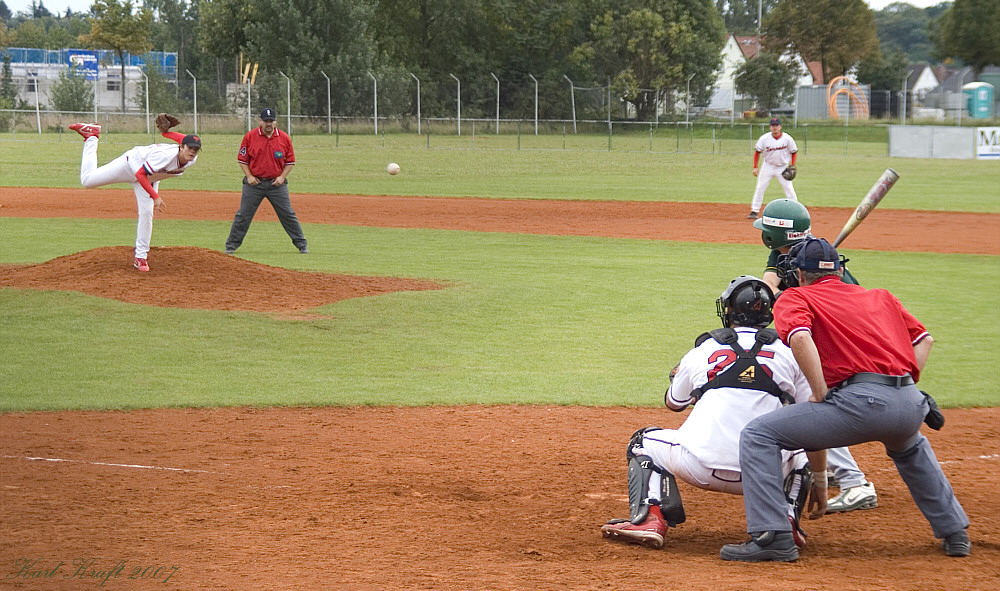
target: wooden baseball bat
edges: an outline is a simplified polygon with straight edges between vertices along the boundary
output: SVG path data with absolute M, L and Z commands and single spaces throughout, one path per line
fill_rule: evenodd
M 833 244 L 835 248 L 846 239 L 869 214 L 881 201 L 899 178 L 899 174 L 891 168 L 887 168 L 865 196 L 846 222 Z

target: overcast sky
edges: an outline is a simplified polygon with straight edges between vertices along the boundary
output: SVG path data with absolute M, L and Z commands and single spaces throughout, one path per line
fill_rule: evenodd
M 41 0 L 43 5 L 52 13 L 63 14 L 68 7 L 74 12 L 88 12 L 93 0 Z M 4 0 L 9 9 L 15 14 L 22 11 L 27 11 L 31 5 L 31 0 Z M 906 0 L 908 4 L 923 8 L 939 4 L 942 0 Z M 866 0 L 869 6 L 878 11 L 896 0 Z M 133 6 L 142 2 L 134 1 Z

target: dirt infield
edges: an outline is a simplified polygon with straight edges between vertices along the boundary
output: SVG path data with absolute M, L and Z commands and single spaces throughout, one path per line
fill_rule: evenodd
M 810 541 L 797 564 L 746 565 L 723 562 L 717 556 L 722 543 L 745 540 L 742 498 L 680 486 L 689 521 L 670 531 L 665 549 L 652 550 L 603 541 L 598 528 L 605 520 L 626 515 L 624 445 L 635 428 L 650 425 L 676 427 L 684 417 L 664 409 L 476 406 L 425 408 L 320 408 L 172 410 L 11 414 L 0 416 L 3 534 L 0 538 L 0 588 L 42 590 L 98 589 L 100 581 L 89 575 L 124 567 L 104 589 L 315 590 L 325 589 L 546 590 L 586 589 L 785 590 L 991 590 L 1000 582 L 1000 501 L 997 496 L 997 414 L 994 409 L 947 410 L 945 429 L 927 434 L 972 522 L 973 556 L 960 559 L 944 557 L 889 460 L 875 443 L 854 447 L 857 460 L 878 487 L 879 508 L 805 522 Z M 28 560 L 29 572 L 56 571 L 52 577 L 13 576 Z M 144 581 L 127 578 L 148 567 L 162 570 Z M 84 574 L 72 576 L 89 559 Z
M 495 406 L 416 408 L 169 409 L 128 412 L 8 413 L 0 416 L 0 589 L 120 589 L 305 590 L 320 589 L 563 590 L 567 589 L 988 590 L 1000 588 L 999 414 L 996 409 L 948 409 L 945 429 L 926 432 L 971 521 L 972 557 L 945 558 L 882 448 L 874 443 L 851 448 L 879 492 L 879 508 L 805 522 L 810 542 L 797 563 L 751 565 L 722 562 L 717 556 L 721 544 L 745 539 L 742 498 L 680 486 L 689 521 L 670 532 L 665 549 L 657 551 L 604 541 L 598 529 L 605 520 L 626 515 L 624 446 L 634 429 L 649 425 L 677 427 L 685 416 L 661 409 Z M 296 195 L 299 216 L 306 222 L 755 243 L 759 238 L 736 207 L 692 204 L 632 204 Z M 435 289 L 433 282 L 294 273 L 201 249 L 154 247 L 156 265 L 143 284 L 169 278 L 146 295 L 168 305 L 189 305 L 210 286 L 183 283 L 184 269 L 206 264 L 240 276 L 245 288 L 271 294 L 263 312 L 299 314 L 308 310 L 290 303 L 306 292 L 372 295 L 395 289 Z M 854 248 L 999 254 L 997 216 L 976 215 L 977 233 L 969 238 L 964 214 L 904 213 L 869 237 L 867 221 L 850 240 Z M 137 289 L 127 247 L 110 247 L 29 266 L 0 266 L 0 285 L 81 290 L 105 297 Z M 0 217 L 134 217 L 129 191 L 5 190 L 0 198 Z M 170 192 L 166 218 L 231 219 L 238 195 Z M 813 209 L 819 233 L 834 235 L 850 211 Z M 67 267 L 83 265 L 96 279 L 64 278 Z M 295 299 L 272 288 L 295 281 Z M 258 219 L 275 219 L 265 206 Z

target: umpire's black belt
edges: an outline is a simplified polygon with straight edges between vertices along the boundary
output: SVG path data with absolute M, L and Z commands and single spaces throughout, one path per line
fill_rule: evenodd
M 912 385 L 915 383 L 912 377 L 908 374 L 900 376 L 896 376 L 864 372 L 860 372 L 841 382 L 841 386 L 845 386 L 857 383 L 871 383 L 895 387 L 898 388 Z

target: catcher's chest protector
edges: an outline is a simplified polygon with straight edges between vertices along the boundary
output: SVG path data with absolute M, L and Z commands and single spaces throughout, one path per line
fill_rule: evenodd
M 757 331 L 755 345 L 749 350 L 745 350 L 738 344 L 738 336 L 733 328 L 721 328 L 702 334 L 696 341 L 696 347 L 710 337 L 721 343 L 730 346 L 737 354 L 737 359 L 727 368 L 701 387 L 694 390 L 693 395 L 697 400 L 708 390 L 722 387 L 746 389 L 766 392 L 780 399 L 783 404 L 794 404 L 794 399 L 780 388 L 758 361 L 756 357 L 764 345 L 773 343 L 779 337 L 774 329 L 761 329 Z

